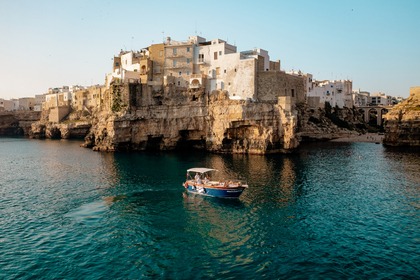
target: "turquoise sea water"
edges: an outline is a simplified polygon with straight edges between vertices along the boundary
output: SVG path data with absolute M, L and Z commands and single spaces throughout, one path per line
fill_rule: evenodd
M 386 149 L 381 145 L 366 143 L 326 143 L 309 145 L 301 148 L 296 154 L 262 156 L 163 153 L 99 153 L 79 147 L 80 142 L 0 138 L 0 279 L 204 279 L 208 278 L 229 279 L 411 279 L 420 278 L 420 154 Z M 238 200 L 223 200 L 185 194 L 182 184 L 186 169 L 197 166 L 217 168 L 227 177 L 243 177 L 250 186 Z

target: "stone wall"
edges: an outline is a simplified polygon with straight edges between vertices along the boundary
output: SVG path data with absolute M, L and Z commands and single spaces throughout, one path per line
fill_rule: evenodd
M 71 109 L 71 107 L 69 106 L 60 106 L 58 107 L 50 108 L 48 120 L 49 119 L 50 122 L 60 123 L 59 122 L 70 113 Z
M 277 101 L 278 96 L 291 96 L 294 102 L 299 103 L 305 101 L 305 91 L 304 78 L 287 74 L 281 71 L 267 71 L 265 72 L 259 72 L 257 76 L 257 100 L 262 101 Z

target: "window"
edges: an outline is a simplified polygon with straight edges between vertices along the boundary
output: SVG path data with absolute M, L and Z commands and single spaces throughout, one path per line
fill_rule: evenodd
M 190 59 L 188 57 L 187 59 L 187 64 L 189 64 L 190 63 Z
M 219 51 L 219 56 L 223 55 L 222 54 L 222 51 Z
M 199 54 L 199 62 L 204 62 L 204 54 Z
M 173 62 L 173 67 L 176 67 L 177 63 L 177 61 L 175 59 Z
M 190 52 L 190 47 L 187 47 L 187 52 Z
M 214 60 L 217 60 L 218 56 L 217 52 L 214 52 Z
M 173 55 L 177 55 L 177 48 L 174 48 L 173 51 Z
M 224 73 L 228 72 L 226 71 L 228 70 L 224 69 Z
M 188 71 L 185 73 L 188 75 L 190 75 L 190 72 Z
M 181 70 L 180 72 L 179 70 L 179 76 L 183 75 L 182 74 Z
M 294 89 L 291 89 L 291 94 L 293 98 L 295 94 L 294 92 Z
M 180 81 L 177 82 L 178 86 L 180 86 Z

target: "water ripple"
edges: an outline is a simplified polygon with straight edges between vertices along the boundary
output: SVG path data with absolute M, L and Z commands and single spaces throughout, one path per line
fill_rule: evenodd
M 208 278 L 241 279 L 371 278 L 396 279 L 419 278 L 420 248 L 420 181 L 417 173 L 420 162 L 419 155 L 389 151 L 378 145 L 362 143 L 350 144 L 345 143 L 310 145 L 293 155 L 252 156 L 152 154 L 102 154 L 79 148 L 75 142 L 14 140 L 4 141 L 0 139 L 2 163 L 0 167 L 0 279 L 87 279 L 144 279 L 195 279 Z M 194 166 L 209 166 L 221 169 L 228 175 L 242 175 L 250 185 L 239 200 L 222 200 L 186 194 L 181 186 L 186 169 Z

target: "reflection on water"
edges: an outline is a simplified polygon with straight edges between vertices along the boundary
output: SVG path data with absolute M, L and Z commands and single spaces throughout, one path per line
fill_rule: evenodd
M 419 154 L 399 152 L 368 143 L 332 143 L 303 145 L 296 154 L 269 156 L 159 153 L 98 153 L 79 148 L 75 142 L 14 140 L 0 140 L 0 245 L 0 279 L 25 279 L 34 278 L 55 279 L 106 278 L 129 279 L 147 278 L 156 279 L 225 278 L 229 279 L 350 278 L 419 278 L 420 224 L 418 220 L 420 208 Z M 250 186 L 238 200 L 226 200 L 187 194 L 181 184 L 185 179 L 185 170 L 194 167 L 208 167 L 218 169 L 225 178 L 243 178 Z

